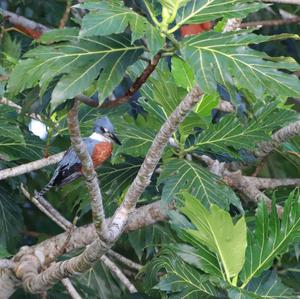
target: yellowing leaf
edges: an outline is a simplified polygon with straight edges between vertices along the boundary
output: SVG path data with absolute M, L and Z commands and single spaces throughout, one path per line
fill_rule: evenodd
M 247 244 L 247 230 L 244 216 L 240 218 L 235 225 L 229 213 L 221 209 L 215 205 L 211 205 L 210 211 L 205 208 L 199 201 L 199 200 L 187 193 L 183 193 L 183 197 L 186 205 L 179 210 L 188 217 L 197 229 L 187 229 L 185 230 L 187 234 L 196 239 L 201 243 L 206 246 L 217 255 L 223 266 L 226 278 L 230 283 L 232 277 L 236 276 L 242 268 L 245 260 L 245 252 Z

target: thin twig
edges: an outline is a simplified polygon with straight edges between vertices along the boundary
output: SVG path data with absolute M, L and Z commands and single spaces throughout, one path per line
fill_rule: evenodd
M 71 297 L 73 299 L 82 299 L 82 298 L 73 285 L 70 279 L 68 278 L 64 278 L 66 279 L 62 279 L 61 281 L 64 286 Z
M 289 4 L 293 4 L 300 5 L 300 0 L 263 0 L 263 2 L 274 3 Z
M 41 196 L 39 196 L 39 198 L 30 195 L 28 191 L 24 188 L 23 184 L 21 184 L 20 188 L 22 192 L 28 200 L 29 200 L 39 209 L 51 219 L 59 226 L 64 230 L 68 230 L 72 227 L 72 223 L 67 220 L 48 202 Z
M 22 16 L 20 16 L 14 13 L 0 8 L 0 14 L 1 14 L 12 24 L 23 32 L 35 39 L 40 37 L 43 33 L 49 30 L 47 27 L 41 24 L 28 19 Z
M 0 104 L 8 106 L 14 108 L 18 114 L 20 114 L 22 110 L 22 107 L 18 105 L 12 101 L 6 98 L 1 98 L 0 100 Z M 33 119 L 43 122 L 42 118 L 37 114 L 33 113 L 25 113 L 25 115 Z
M 122 263 L 130 268 L 140 271 L 142 269 L 142 265 L 139 264 L 134 262 L 127 258 L 114 251 L 110 250 L 109 249 L 108 254 L 112 257 L 113 257 Z
M 66 7 L 63 15 L 60 21 L 60 23 L 59 28 L 61 29 L 65 27 L 66 23 L 68 20 L 71 9 L 72 4 L 72 0 L 67 0 L 66 3 Z
M 293 18 L 282 19 L 272 20 L 262 20 L 258 21 L 241 23 L 239 27 L 239 28 L 264 27 L 270 27 L 285 25 L 295 23 L 300 23 L 300 17 L 297 17 Z
M 102 256 L 101 260 L 110 270 L 110 271 L 114 273 L 122 283 L 129 291 L 131 293 L 137 293 L 137 289 L 135 287 L 123 273 L 118 267 L 118 266 L 109 259 L 104 255 L 105 256 Z
M 142 73 L 135 81 L 131 86 L 124 94 L 124 95 L 117 98 L 113 100 L 105 102 L 104 103 L 100 105 L 100 108 L 110 108 L 115 107 L 128 102 L 132 96 L 136 93 L 154 71 L 159 62 L 161 57 L 161 53 L 157 53 L 149 63 Z M 76 97 L 76 99 L 86 104 L 87 105 L 94 107 L 99 107 L 99 105 L 98 101 L 81 94 Z

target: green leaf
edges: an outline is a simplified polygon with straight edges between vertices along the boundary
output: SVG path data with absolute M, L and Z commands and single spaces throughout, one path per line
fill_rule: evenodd
M 121 297 L 124 293 L 119 282 L 114 276 L 110 270 L 102 263 L 97 263 L 93 268 L 78 277 L 73 278 L 73 279 L 80 290 L 86 290 L 84 291 L 90 295 L 84 298 L 116 299 Z
M 294 191 L 289 196 L 284 206 L 284 211 L 281 220 L 277 217 L 277 211 L 274 202 L 271 214 L 270 216 L 265 203 L 260 202 L 257 210 L 255 231 L 248 234 L 248 245 L 246 253 L 246 261 L 241 274 L 241 278 L 244 283 L 243 286 L 245 286 L 255 277 L 256 277 L 271 266 L 275 257 L 285 252 L 292 243 L 299 240 L 300 236 L 300 200 L 299 191 Z
M 174 252 L 167 248 L 160 252 L 160 256 L 149 264 L 146 270 L 147 276 L 153 276 L 163 270 L 168 274 L 163 276 L 158 284 L 153 288 L 173 294 L 175 295 L 169 298 L 183 298 L 192 299 L 217 297 L 219 294 L 218 290 L 209 282 L 207 275 L 204 275 L 178 258 Z
M 234 0 L 230 1 L 216 0 L 193 0 L 188 2 L 186 6 L 181 8 L 178 12 L 176 19 L 177 25 L 170 31 L 173 32 L 175 31 L 184 24 L 197 24 L 212 20 L 219 18 L 243 18 L 249 14 L 267 6 L 257 1 L 249 0 Z
M 179 159 L 172 159 L 165 162 L 158 180 L 158 185 L 163 184 L 162 199 L 165 202 L 171 202 L 177 194 L 183 190 L 186 190 L 199 199 L 204 205 L 208 207 L 212 204 L 216 204 L 219 206 L 228 210 L 230 202 L 236 206 L 240 207 L 239 200 L 231 189 L 221 182 L 219 178 L 204 168 L 190 161 Z
M 192 244 L 193 246 L 185 244 L 180 244 L 180 243 L 168 245 L 168 247 L 172 248 L 177 255 L 190 265 L 209 274 L 216 276 L 223 279 L 223 270 L 219 260 L 216 254 L 209 250 L 203 244 L 199 242 L 199 240 L 186 233 L 185 230 L 179 227 L 180 228 L 175 228 L 180 239 L 188 244 Z
M 177 86 L 190 90 L 192 89 L 195 83 L 195 79 L 194 75 L 193 70 L 190 65 L 183 60 L 179 58 L 175 55 L 172 59 L 172 74 Z
M 115 87 L 120 83 L 128 66 L 135 62 L 142 52 L 142 46 L 131 45 L 130 40 L 127 35 L 115 35 L 106 37 L 82 38 L 78 38 L 70 35 L 69 41 L 48 46 L 40 46 L 26 53 L 27 59 L 20 62 L 16 67 L 10 78 L 8 85 L 8 89 L 11 94 L 16 94 L 28 88 L 35 86 L 39 83 L 42 92 L 46 90 L 49 84 L 55 77 L 63 75 L 58 82 L 53 91 L 51 100 L 52 110 L 67 99 L 72 98 L 89 87 L 100 74 L 97 84 L 98 90 L 103 98 L 110 94 Z M 23 76 L 24 72 L 28 75 Z
M 145 156 L 153 141 L 155 136 L 155 131 L 148 125 L 152 122 L 149 119 L 146 121 L 139 117 L 139 122 L 134 124 L 134 123 L 119 122 L 116 125 L 116 133 L 122 142 L 122 145 L 118 146 L 115 152 L 114 151 L 114 156 L 119 155 L 117 154 L 123 153 L 137 157 L 141 157 Z
M 184 39 L 182 51 L 184 59 L 192 66 L 197 77 L 197 81 L 203 90 L 209 92 L 216 89 L 216 82 L 229 87 L 233 84 L 246 89 L 254 93 L 257 98 L 261 98 L 266 92 L 275 97 L 281 96 L 285 98 L 291 96 L 299 97 L 300 93 L 300 85 L 297 77 L 278 70 L 279 69 L 291 70 L 300 69 L 299 65 L 291 59 L 281 58 L 275 60 L 264 53 L 252 49 L 248 47 L 249 44 L 265 42 L 273 39 L 290 38 L 296 37 L 291 35 L 268 36 L 257 35 L 249 33 L 246 31 L 224 33 L 210 32 Z
M 185 5 L 186 5 L 187 2 L 189 2 L 189 0 L 160 0 L 161 4 L 165 7 L 172 12 L 173 11 Z
M 228 290 L 228 294 L 230 299 L 253 299 L 264 298 L 275 299 L 273 298 L 283 299 L 288 298 L 293 299 L 297 298 L 293 290 L 284 285 L 276 274 L 275 272 L 267 271 L 260 276 L 251 280 L 245 289 L 239 288 L 233 288 Z
M 0 185 L 0 246 L 5 250 L 15 247 L 11 245 L 15 244 L 18 239 L 20 235 L 19 235 L 23 225 L 23 221 L 22 212 L 19 206 L 16 202 L 16 200 L 13 196 L 11 190 L 8 189 Z
M 212 109 L 216 108 L 216 107 L 219 103 L 220 99 L 220 95 L 216 92 L 217 93 L 206 94 L 202 97 L 198 104 L 196 105 L 195 110 L 196 113 L 203 117 L 207 117 L 211 115 Z
M 243 126 L 235 116 L 232 115 L 224 116 L 218 124 L 210 124 L 207 129 L 202 132 L 197 138 L 195 143 L 197 148 L 202 150 L 207 149 L 217 153 L 225 153 L 234 154 L 232 148 L 237 150 L 242 149 L 253 149 L 258 142 L 270 139 L 271 132 L 275 129 L 295 119 L 296 115 L 293 111 L 285 109 L 277 109 L 277 103 L 272 103 L 265 107 L 261 107 L 256 113 L 256 117 L 247 124 Z
M 64 41 L 68 41 L 72 38 L 77 38 L 79 33 L 79 30 L 76 28 L 66 28 L 62 29 L 56 29 L 50 30 L 42 34 L 40 38 L 39 37 L 38 42 L 45 44 L 56 42 Z
M 132 42 L 145 36 L 148 40 L 148 44 L 150 49 L 153 54 L 157 53 L 159 49 L 163 48 L 164 40 L 158 30 L 149 23 L 146 18 L 140 15 L 131 9 L 123 6 L 118 2 L 103 1 L 99 2 L 83 3 L 80 7 L 91 10 L 83 19 L 82 24 L 82 29 L 80 32 L 80 36 L 93 36 L 98 35 L 102 36 L 124 32 L 129 25 L 132 32 Z
M 227 281 L 230 282 L 232 277 L 236 276 L 242 268 L 245 260 L 245 252 L 247 244 L 247 230 L 244 216 L 240 218 L 235 225 L 229 213 L 221 209 L 217 205 L 212 205 L 209 211 L 200 203 L 198 199 L 185 192 L 183 193 L 184 203 L 184 207 L 180 208 L 180 212 L 187 216 L 195 226 L 196 229 L 185 229 L 186 233 L 199 240 L 199 242 L 206 246 L 213 252 L 217 254 L 219 259 L 221 262 L 225 272 Z

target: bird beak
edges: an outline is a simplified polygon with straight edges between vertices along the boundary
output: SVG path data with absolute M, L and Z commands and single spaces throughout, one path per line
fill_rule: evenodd
M 116 144 L 121 145 L 121 143 L 119 139 L 118 139 L 114 133 L 110 133 L 110 137 Z

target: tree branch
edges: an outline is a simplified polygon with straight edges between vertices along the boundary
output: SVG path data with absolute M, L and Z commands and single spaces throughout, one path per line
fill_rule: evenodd
M 61 153 L 56 154 L 49 157 L 38 160 L 25 164 L 20 165 L 12 168 L 5 169 L 0 171 L 0 180 L 6 179 L 6 178 L 20 175 L 36 170 L 40 169 L 44 167 L 58 163 L 62 158 L 65 152 L 61 152 Z
M 125 92 L 123 96 L 119 97 L 114 100 L 105 102 L 99 106 L 99 105 L 98 101 L 96 101 L 82 94 L 77 96 L 76 99 L 92 107 L 109 108 L 115 107 L 128 102 L 133 95 L 137 92 L 146 81 L 152 73 L 153 73 L 161 58 L 161 54 L 159 51 L 153 58 L 148 64 L 148 65 L 144 70 L 141 75 L 137 78 L 130 88 Z
M 121 234 L 130 214 L 134 211 L 137 201 L 146 188 L 150 183 L 152 175 L 160 159 L 169 139 L 176 130 L 178 126 L 184 119 L 200 99 L 203 94 L 201 90 L 197 87 L 194 87 L 165 122 L 156 136 L 153 142 L 135 179 L 129 188 L 121 205 L 114 214 L 112 222 L 109 228 L 109 240 L 116 240 Z
M 88 153 L 86 146 L 83 142 L 80 135 L 80 131 L 78 119 L 78 111 L 79 103 L 75 98 L 73 106 L 69 112 L 68 117 L 68 124 L 71 142 L 74 149 L 78 157 L 81 162 L 82 168 L 82 172 L 85 178 L 87 187 L 91 198 L 91 205 L 93 216 L 93 221 L 98 232 L 100 237 L 106 242 L 106 232 L 107 232 L 105 220 L 105 215 L 101 193 L 96 172 L 94 168 L 92 160 Z
M 72 223 L 70 222 L 61 215 L 57 210 L 53 208 L 53 206 L 49 203 L 41 196 L 37 198 L 33 196 L 31 196 L 27 190 L 26 190 L 22 184 L 21 184 L 20 188 L 22 192 L 28 200 L 32 202 L 35 206 L 56 223 L 59 226 L 64 230 L 68 231 L 73 227 Z
M 105 256 L 104 255 L 101 259 L 101 260 L 107 268 L 109 268 L 118 278 L 122 283 L 129 291 L 131 293 L 137 293 L 137 289 L 135 287 L 123 273 L 119 268 L 118 266 Z
M 106 253 L 125 229 L 127 221 L 134 218 L 127 219 L 129 215 L 135 208 L 137 201 L 144 190 L 149 185 L 151 177 L 167 143 L 172 134 L 176 131 L 177 127 L 183 120 L 200 99 L 203 93 L 198 87 L 194 87 L 166 121 L 161 128 L 148 152 L 137 176 L 126 194 L 122 205 L 118 208 L 113 217 L 109 230 L 109 237 L 110 243 L 104 243 L 98 238 L 87 247 L 82 254 L 65 261 L 54 263 L 47 269 L 39 274 L 38 270 L 43 263 L 44 257 L 32 255 L 21 255 L 20 262 L 16 269 L 16 275 L 23 281 L 23 285 L 26 290 L 32 293 L 37 293 L 45 290 L 49 288 L 58 281 L 76 274 L 86 272 L 98 260 Z M 79 133 L 77 117 L 77 100 L 68 117 L 69 128 L 73 146 L 84 167 L 83 171 L 89 180 L 93 180 L 95 178 L 92 173 L 93 168 L 88 154 L 82 143 Z
M 60 27 L 60 29 L 64 28 L 66 23 L 68 20 L 72 5 L 72 0 L 67 0 L 66 3 L 66 7 L 63 15 L 60 21 L 59 29 Z
M 16 27 L 18 28 L 25 33 L 29 35 L 33 38 L 38 38 L 45 32 L 49 30 L 47 27 L 41 24 L 28 19 L 24 17 L 0 8 L 0 14 L 1 14 L 12 24 Z
M 20 114 L 22 110 L 22 107 L 10 100 L 6 98 L 1 98 L 0 100 L 0 104 L 8 106 L 14 108 L 18 114 Z M 34 113 L 27 114 L 27 112 L 25 115 L 31 118 L 42 122 L 43 121 L 41 117 L 38 115 Z
M 75 229 L 66 248 L 67 252 L 75 248 L 80 248 L 87 245 L 92 242 L 85 250 L 82 254 L 69 260 L 61 262 L 54 263 L 42 273 L 38 274 L 38 270 L 45 260 L 52 258 L 53 253 L 65 243 L 67 232 L 49 239 L 35 246 L 23 248 L 12 260 L 18 263 L 16 267 L 16 276 L 23 281 L 23 285 L 26 290 L 32 293 L 37 293 L 45 290 L 49 288 L 57 282 L 65 278 L 75 274 L 79 274 L 87 271 L 94 263 L 98 261 L 101 257 L 109 248 L 98 239 L 96 231 L 93 225 L 88 226 Z M 134 217 L 130 217 L 125 227 L 125 231 L 135 230 L 147 225 L 166 219 L 166 214 L 160 208 L 160 201 L 159 201 L 140 208 L 135 211 Z M 18 285 L 16 283 L 9 282 L 13 285 L 6 291 L 12 293 Z M 0 272 L 0 286 L 2 282 Z M 0 297 L 2 295 L 0 287 Z M 8 279 L 6 276 L 2 279 Z M 153 217 L 149 216 L 150 213 Z
M 256 188 L 260 190 L 265 189 L 272 189 L 280 187 L 289 186 L 300 186 L 300 179 L 294 178 L 296 179 L 288 178 L 279 179 L 271 178 L 261 178 L 244 176 L 244 178 L 246 178 L 248 182 L 255 185 Z
M 136 263 L 125 257 L 114 251 L 110 250 L 109 249 L 108 254 L 109 256 L 113 257 L 122 263 L 130 268 L 140 271 L 142 269 L 142 265 Z
M 272 20 L 263 20 L 252 22 L 247 22 L 240 24 L 239 28 L 259 27 L 263 26 L 264 27 L 272 26 L 270 27 L 284 25 L 295 23 L 300 23 L 300 17 L 295 17 L 293 18 L 282 19 Z
M 65 287 L 72 299 L 82 299 L 82 298 L 73 285 L 69 278 L 66 278 L 61 281 L 62 283 Z
M 262 159 L 267 156 L 271 152 L 289 139 L 293 137 L 298 136 L 300 135 L 300 120 L 290 124 L 274 133 L 271 138 L 272 139 L 271 141 L 263 142 L 259 143 L 256 150 L 254 152 L 255 156 L 260 159 Z
M 263 0 L 263 2 L 274 3 L 289 4 L 293 4 L 300 5 L 300 0 Z

